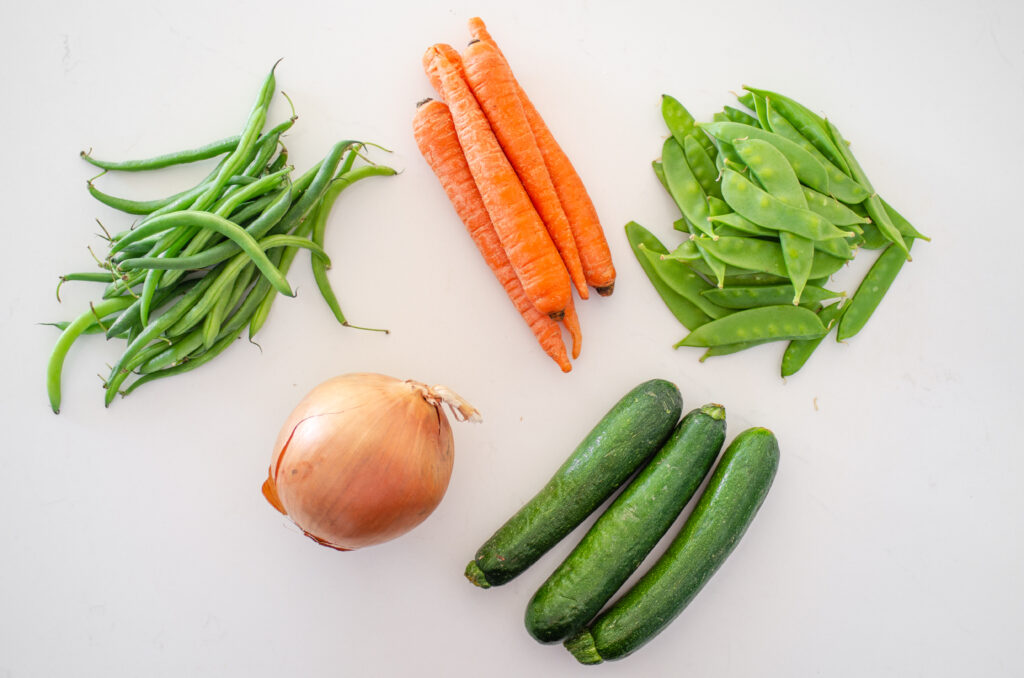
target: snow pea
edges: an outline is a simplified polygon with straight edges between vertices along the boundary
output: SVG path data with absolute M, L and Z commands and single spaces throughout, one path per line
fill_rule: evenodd
M 817 314 L 807 308 L 787 304 L 742 310 L 710 322 L 692 331 L 675 346 L 694 346 L 709 347 L 753 341 L 765 341 L 789 339 L 808 339 L 824 335 L 826 331 Z

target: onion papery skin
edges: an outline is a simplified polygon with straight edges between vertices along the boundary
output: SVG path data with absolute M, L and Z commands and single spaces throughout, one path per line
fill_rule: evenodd
M 336 376 L 313 389 L 287 418 L 277 438 L 264 493 L 268 500 L 316 542 L 340 550 L 353 550 L 385 542 L 406 533 L 427 518 L 440 503 L 448 487 L 454 461 L 454 444 L 451 428 L 438 399 L 431 397 L 429 386 L 377 374 L 361 373 Z

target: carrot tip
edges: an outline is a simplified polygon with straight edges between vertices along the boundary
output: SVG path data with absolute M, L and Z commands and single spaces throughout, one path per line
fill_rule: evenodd
M 434 100 L 432 97 L 426 97 L 416 103 L 416 108 L 419 108 L 424 105 Z
M 552 312 L 548 314 L 551 319 L 556 321 L 560 321 L 564 319 L 565 315 L 565 310 L 558 311 Z
M 613 281 L 612 283 L 606 286 L 596 287 L 595 289 L 600 296 L 609 296 L 613 293 L 615 284 Z

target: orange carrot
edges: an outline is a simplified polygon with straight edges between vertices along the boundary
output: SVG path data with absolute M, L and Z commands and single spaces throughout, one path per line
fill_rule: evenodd
M 413 120 L 414 135 L 420 151 L 437 177 L 480 252 L 491 269 L 547 354 L 567 373 L 571 367 L 562 338 L 559 324 L 535 308 L 528 298 L 502 246 L 462 151 L 448 106 L 432 98 L 419 105 Z M 570 314 L 575 318 L 570 298 L 565 320 L 568 327 Z M 574 353 L 578 356 L 578 348 L 574 337 Z
M 581 298 L 586 299 L 589 295 L 587 284 L 573 234 L 518 95 L 516 81 L 504 59 L 493 44 L 475 40 L 467 47 L 462 56 L 465 78 L 507 157 L 519 177 L 559 252 L 574 285 Z
M 484 115 L 459 70 L 437 47 L 430 47 L 423 58 L 426 72 L 441 85 L 440 92 L 449 108 L 461 147 L 486 209 L 503 247 L 529 299 L 541 311 L 557 319 L 561 318 L 571 298 L 569 275 L 543 223 L 500 146 Z
M 572 228 L 578 251 L 588 283 L 604 296 L 610 295 L 614 289 L 615 273 L 610 251 L 596 211 L 583 183 L 572 164 L 551 133 L 543 119 L 521 87 L 517 83 L 517 91 L 563 208 Z M 473 38 L 493 45 L 501 55 L 500 49 L 480 18 L 476 17 L 469 20 L 469 29 Z
M 572 355 L 573 359 L 577 359 L 580 355 L 582 340 L 582 336 L 580 327 L 574 304 L 570 302 L 566 309 L 563 321 L 570 334 L 572 342 Z

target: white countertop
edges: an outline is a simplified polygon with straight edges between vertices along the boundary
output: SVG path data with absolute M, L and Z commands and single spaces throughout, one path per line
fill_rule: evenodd
M 1011 1 L 964 3 L 457 3 L 215 3 L 27 3 L 8 13 L 0 29 L 5 229 L 1 419 L 5 435 L 0 536 L 0 676 L 516 676 L 587 675 L 704 676 L 1012 676 L 1024 673 L 1017 642 L 1024 632 L 1022 395 L 1020 243 L 1024 90 L 1024 8 Z M 391 328 L 388 337 L 338 327 L 317 292 L 304 255 L 289 275 L 299 297 L 278 300 L 256 348 L 243 341 L 196 372 L 153 384 L 104 410 L 99 383 L 120 345 L 89 336 L 67 358 L 61 415 L 47 408 L 43 370 L 57 332 L 34 323 L 73 317 L 95 296 L 90 284 L 67 285 L 56 303 L 57 275 L 90 268 L 96 218 L 117 229 L 130 221 L 90 199 L 83 183 L 96 173 L 76 156 L 83 147 L 112 158 L 151 155 L 238 133 L 266 70 L 280 56 L 277 85 L 292 97 L 300 117 L 286 141 L 298 171 L 313 165 L 339 138 L 361 138 L 389 147 L 400 176 L 357 184 L 336 204 L 327 238 L 332 281 L 352 322 Z M 699 363 L 697 350 L 672 350 L 683 331 L 663 306 L 630 253 L 621 226 L 634 218 L 671 242 L 675 209 L 649 170 L 664 137 L 658 97 L 670 92 L 705 120 L 745 83 L 785 92 L 836 119 L 879 190 L 934 241 L 920 245 L 868 327 L 844 346 L 828 340 L 795 378 L 778 378 L 779 345 Z M 688 410 L 714 400 L 728 408 L 729 437 L 754 424 L 775 430 L 783 450 L 779 475 L 763 509 L 734 554 L 680 618 L 648 646 L 622 662 L 583 668 L 560 646 L 540 646 L 522 628 L 525 603 L 583 532 L 578 531 L 511 584 L 487 592 L 468 585 L 461 572 L 481 542 L 539 488 L 610 405 L 634 385 L 653 376 L 677 382 Z M 432 42 L 465 43 L 473 15 L 483 17 L 590 190 L 604 223 L 619 275 L 615 294 L 578 304 L 585 345 L 572 373 L 564 376 L 541 351 L 478 255 L 411 139 L 414 102 L 431 94 L 419 57 Z M 344 554 L 314 545 L 269 506 L 259 492 L 279 425 L 305 392 L 330 375 L 369 370 L 449 386 L 482 410 L 484 424 L 455 424 L 456 463 L 446 500 L 421 527 L 389 544 Z M 146 199 L 181 190 L 202 168 L 104 179 L 103 189 Z M 841 279 L 851 286 L 867 262 L 860 260 Z M 272 119 L 288 115 L 278 96 Z

